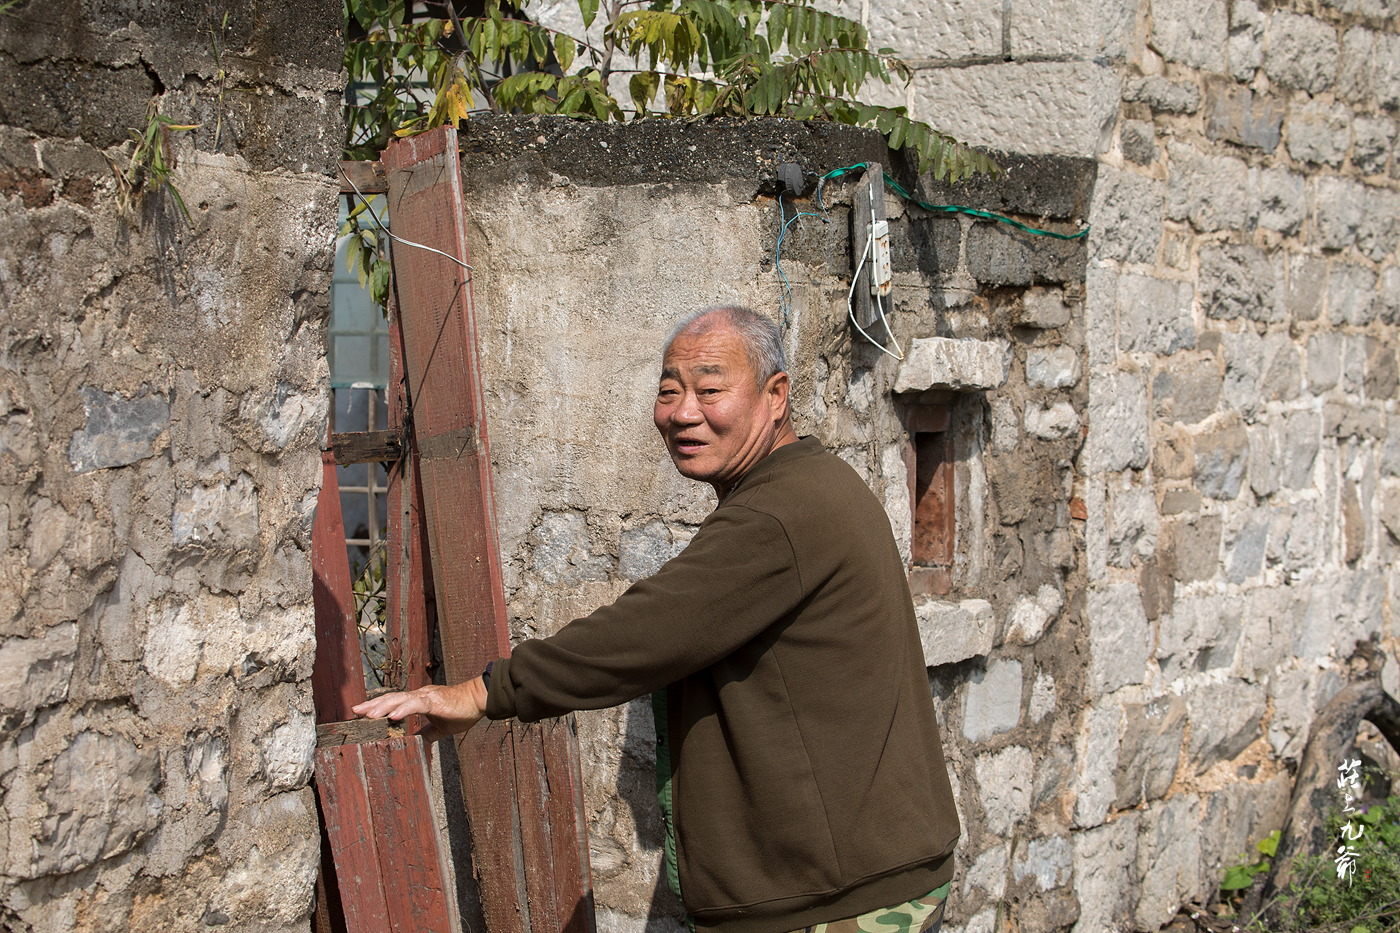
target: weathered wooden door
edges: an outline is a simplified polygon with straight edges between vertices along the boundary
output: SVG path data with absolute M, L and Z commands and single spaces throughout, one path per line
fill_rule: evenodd
M 456 131 L 448 127 L 392 144 L 382 158 L 382 176 L 361 167 L 355 178 L 361 193 L 388 192 L 394 280 L 395 385 L 390 388 L 391 436 L 345 443 L 336 449 L 374 448 L 398 442 L 402 453 L 390 481 L 389 607 L 391 655 L 407 689 L 425 682 L 430 626 L 436 618 L 446 683 L 459 682 L 478 675 L 487 662 L 510 651 L 496 532 L 489 452 L 467 249 Z M 482 724 L 455 742 L 462 775 L 460 804 L 468 816 L 473 868 L 489 933 L 591 933 L 594 927 L 576 733 L 570 717 L 533 725 L 508 722 Z M 403 805 L 404 815 L 393 828 L 432 825 L 431 813 L 418 808 L 421 741 L 411 736 L 318 750 L 317 784 L 350 781 L 373 806 L 376 792 Z M 367 841 L 349 832 L 330 841 L 343 902 L 352 895 L 340 863 L 369 866 L 385 847 L 366 855 Z M 336 798 L 321 789 L 327 827 L 360 821 L 359 791 Z M 426 914 L 435 898 L 427 896 L 398 910 L 425 931 L 461 921 Z M 318 681 L 318 696 L 328 696 L 327 717 L 349 707 L 343 691 Z M 407 882 L 382 866 L 377 878 L 389 911 L 396 910 L 390 890 Z M 375 785 L 368 756 L 392 759 L 390 780 Z M 326 664 L 344 657 L 349 649 L 328 632 Z M 438 844 L 421 831 L 410 843 L 422 854 Z M 346 728 L 322 728 L 333 740 L 356 732 Z M 416 858 L 431 875 L 427 853 Z M 318 620 L 318 665 L 322 660 Z

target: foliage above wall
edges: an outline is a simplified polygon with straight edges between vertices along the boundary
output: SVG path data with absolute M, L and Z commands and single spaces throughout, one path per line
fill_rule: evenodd
M 538 24 L 529 17 L 530 1 L 477 0 L 468 16 L 451 3 L 423 3 L 434 15 L 408 14 L 405 0 L 346 0 L 347 29 L 346 64 L 353 86 L 368 89 L 368 97 L 353 96 L 347 107 L 346 159 L 374 158 L 390 139 L 469 119 L 473 112 L 556 114 L 603 120 L 770 115 L 874 127 L 887 136 L 892 149 L 907 149 L 918 158 L 920 170 L 951 181 L 999 170 L 990 158 L 907 116 L 905 108 L 869 105 L 855 99 L 870 80 L 910 79 L 910 69 L 888 49 L 870 50 L 868 33 L 857 21 L 815 9 L 803 0 L 605 0 L 602 44 Z M 585 32 L 600 15 L 600 0 L 578 0 Z M 628 105 L 614 96 L 614 76 L 627 75 Z M 622 68 L 623 54 L 636 64 Z

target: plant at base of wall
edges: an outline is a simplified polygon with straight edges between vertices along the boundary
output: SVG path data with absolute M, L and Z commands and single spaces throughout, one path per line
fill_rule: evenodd
M 347 38 L 345 61 L 352 87 L 347 109 L 346 158 L 374 158 L 390 139 L 469 119 L 479 100 L 490 113 L 556 114 L 603 120 L 627 120 L 629 111 L 611 92 L 613 75 L 627 75 L 631 117 L 772 116 L 874 127 L 888 137 L 890 148 L 908 150 L 919 162 L 919 170 L 953 182 L 974 174 L 1000 171 L 988 156 L 908 117 L 906 108 L 864 104 L 854 98 L 868 81 L 910 80 L 911 70 L 887 48 L 871 51 L 867 30 L 856 21 L 814 8 L 805 0 L 608 0 L 601 44 L 530 21 L 525 0 L 515 7 L 499 0 L 484 0 L 481 15 L 462 16 L 452 2 L 424 4 L 446 15 L 420 18 L 409 13 L 405 0 L 346 0 Z M 599 0 L 578 0 L 585 33 L 599 15 Z M 638 68 L 615 68 L 618 51 L 633 58 Z

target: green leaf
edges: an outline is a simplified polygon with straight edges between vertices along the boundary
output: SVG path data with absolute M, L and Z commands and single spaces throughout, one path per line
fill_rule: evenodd
M 579 6 L 582 16 L 585 29 L 590 28 L 596 16 L 599 5 L 598 0 L 579 0 Z
M 1267 836 L 1260 840 L 1256 847 L 1259 852 L 1265 856 L 1272 858 L 1276 855 L 1281 836 L 1281 831 L 1276 829 Z
M 561 32 L 555 35 L 554 42 L 555 55 L 559 62 L 562 71 L 567 72 L 575 59 L 577 44 L 573 38 Z

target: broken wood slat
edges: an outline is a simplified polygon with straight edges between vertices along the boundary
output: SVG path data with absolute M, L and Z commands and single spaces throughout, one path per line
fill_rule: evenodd
M 361 463 L 396 461 L 402 454 L 401 440 L 397 431 L 390 429 L 380 431 L 335 433 L 330 436 L 331 450 L 338 465 L 345 466 Z
M 436 836 L 423 739 L 417 736 L 390 739 L 357 747 L 361 756 L 378 849 L 380 876 L 388 905 L 392 933 L 456 933 L 460 928 L 455 909 L 455 892 L 449 892 L 443 851 Z
M 351 707 L 366 699 L 359 637 L 333 452 L 323 451 L 323 485 L 318 496 L 312 536 L 313 599 L 316 636 L 316 652 L 312 675 L 313 696 L 317 722 L 337 722 L 352 719 Z
M 367 196 L 386 193 L 388 189 L 383 166 L 380 161 L 341 161 L 339 164 L 342 174 L 340 178 L 340 194 L 354 194 L 356 190 Z
M 359 744 L 317 750 L 315 754 L 315 782 L 333 855 L 347 933 L 383 933 L 390 928 L 389 905 L 381 879 L 376 828 L 372 816 Z
M 870 284 L 873 255 L 866 252 L 873 209 L 874 219 L 879 220 L 887 219 L 884 192 L 883 166 L 879 163 L 867 163 L 865 173 L 857 183 L 853 201 L 854 207 L 851 217 L 852 233 L 853 263 L 860 264 L 863 255 L 866 259 L 859 267 L 854 295 L 856 318 L 860 326 L 879 342 L 886 338 L 883 326 L 877 327 L 878 333 L 870 328 L 878 322 L 878 307 L 872 297 Z
M 393 683 L 398 689 L 412 690 L 431 682 L 429 670 L 435 613 L 432 601 L 432 580 L 423 516 L 424 507 L 416 447 L 409 436 L 407 453 L 389 471 L 387 497 L 389 517 L 387 584 L 387 621 L 388 661 Z M 390 342 L 390 379 L 386 396 L 389 428 L 403 441 L 410 424 L 404 374 L 402 320 L 392 289 L 389 296 Z M 420 731 L 427 723 L 416 715 L 405 722 L 410 733 Z
M 360 744 L 383 740 L 404 735 L 401 726 L 386 719 L 373 720 L 357 719 L 343 722 L 321 723 L 316 726 L 318 748 L 334 747 L 339 745 Z
M 597 927 L 588 870 L 587 832 L 582 787 L 582 780 L 575 717 L 569 716 L 544 722 L 533 727 L 541 734 L 544 768 L 547 779 L 547 804 L 553 860 L 553 882 L 555 894 L 556 914 L 550 929 L 568 933 L 587 933 Z M 571 819 L 573 823 L 572 832 L 567 831 Z
M 402 324 L 405 368 L 423 496 L 424 511 L 447 683 L 458 683 L 478 675 L 487 662 L 510 651 L 499 558 L 475 314 L 466 268 L 442 255 L 394 243 L 392 254 Z M 486 923 L 491 933 L 519 933 L 563 927 L 556 918 L 576 913 L 588 898 L 586 861 L 564 870 L 554 865 L 557 835 L 577 839 L 578 820 L 571 795 L 555 803 L 550 788 L 549 760 L 530 737 L 517 741 L 518 723 L 490 723 L 457 738 L 463 789 Z M 390 144 L 382 159 L 390 186 L 391 224 L 399 235 L 467 262 L 464 208 L 455 129 L 446 127 Z M 583 879 L 574 889 L 559 888 L 558 878 Z M 568 846 L 576 863 L 582 847 Z

